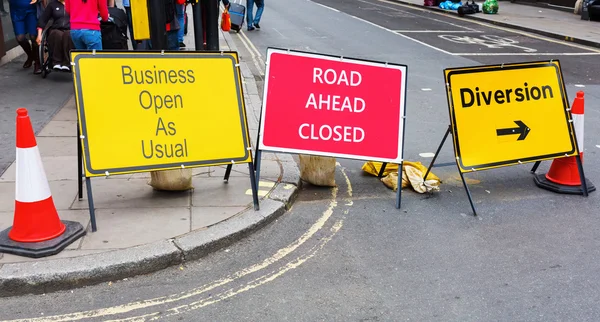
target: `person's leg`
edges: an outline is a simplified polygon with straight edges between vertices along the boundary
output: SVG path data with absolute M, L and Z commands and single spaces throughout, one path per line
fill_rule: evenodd
M 32 5 L 27 9 L 27 14 L 25 18 L 25 25 L 26 31 L 29 36 L 31 43 L 32 52 L 32 56 L 34 61 L 34 69 L 33 74 L 41 74 L 41 66 L 39 56 L 39 47 L 36 42 L 37 34 L 37 10 L 36 6 Z
M 167 34 L 167 50 L 178 50 L 180 49 L 179 45 L 178 36 L 178 30 L 174 30 L 176 31 L 169 31 Z
M 47 40 L 48 40 L 48 45 L 52 55 L 52 64 L 50 67 L 57 70 L 61 69 L 61 65 L 63 62 L 63 57 L 64 55 L 62 41 L 64 32 L 62 31 L 53 29 L 49 32 Z
M 33 60 L 31 45 L 29 41 L 26 36 L 25 19 L 25 14 L 23 10 L 11 7 L 10 10 L 11 21 L 13 26 L 13 30 L 17 41 L 27 56 L 25 63 L 23 64 L 23 68 L 29 68 L 32 66 Z
M 256 28 L 260 29 L 260 25 L 259 25 L 264 9 L 264 0 L 253 0 L 256 2 L 257 10 L 256 14 L 254 18 L 254 22 L 253 23 Z
M 61 43 L 62 47 L 61 49 L 63 54 L 63 60 L 60 62 L 63 67 L 61 68 L 64 70 L 70 70 L 70 52 L 74 47 L 71 38 L 69 29 L 62 32 L 62 38 Z
M 246 0 L 246 22 L 248 25 L 248 31 L 254 30 L 254 20 L 252 17 L 252 12 L 254 9 L 254 0 Z
M 70 31 L 71 37 L 71 39 L 75 48 L 81 50 L 86 49 L 86 45 L 83 39 L 83 30 L 77 30 L 72 30 Z
M 83 36 L 86 47 L 86 49 L 91 50 L 101 50 L 103 49 L 102 44 L 101 32 L 97 30 L 83 30 L 84 32 L 84 36 Z
M 183 47 L 185 47 L 185 45 L 181 45 L 184 43 L 184 6 L 182 5 L 176 4 L 176 13 L 180 28 L 177 32 L 178 44 L 178 46 Z
M 128 26 L 130 38 L 132 46 L 132 49 L 135 50 L 137 49 L 137 43 L 134 37 L 134 33 L 132 21 L 132 16 L 131 7 L 124 7 L 127 15 L 128 21 Z

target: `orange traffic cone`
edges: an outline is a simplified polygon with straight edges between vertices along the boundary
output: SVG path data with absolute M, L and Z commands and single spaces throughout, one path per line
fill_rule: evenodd
M 574 155 L 573 157 L 554 159 L 547 174 L 541 174 L 534 177 L 535 182 L 539 187 L 559 193 L 572 194 L 583 194 L 583 190 L 581 182 L 581 178 L 578 167 L 577 159 Z M 580 158 L 583 165 L 584 145 L 584 91 L 578 91 L 572 106 L 571 110 L 575 132 L 580 153 Z M 587 189 L 588 193 L 597 190 L 590 181 L 586 179 Z
M 40 156 L 31 122 L 26 109 L 20 107 L 17 111 L 16 132 L 16 177 L 15 206 L 13 226 L 0 233 L 0 252 L 10 253 L 30 257 L 42 257 L 56 254 L 86 233 L 82 225 L 76 222 L 61 221 L 56 210 Z

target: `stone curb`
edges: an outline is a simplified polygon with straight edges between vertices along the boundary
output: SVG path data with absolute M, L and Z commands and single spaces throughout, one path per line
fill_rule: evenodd
M 474 15 L 466 15 L 460 18 L 464 18 L 479 21 L 504 27 L 537 34 L 551 38 L 575 43 L 592 47 L 600 48 L 600 42 L 596 42 L 580 38 L 566 36 L 556 33 L 549 32 L 520 25 L 497 21 L 490 20 Z M 442 9 L 435 6 L 425 6 L 401 0 L 392 0 L 395 2 L 410 6 L 429 10 L 457 16 L 457 12 Z
M 165 240 L 130 248 L 69 258 L 56 259 L 44 261 L 7 264 L 0 266 L 0 297 L 45 293 L 101 283 L 154 272 L 192 260 L 196 260 L 231 244 L 236 241 L 265 226 L 286 212 L 294 201 L 301 183 L 299 170 L 291 155 L 274 154 L 280 164 L 282 173 L 280 179 L 271 191 L 260 203 L 260 210 L 256 212 L 252 206 L 235 216 L 202 230 L 193 231 L 173 239 Z M 225 33 L 226 40 L 233 51 L 237 51 L 229 34 Z M 247 80 L 245 85 L 256 86 L 253 80 Z

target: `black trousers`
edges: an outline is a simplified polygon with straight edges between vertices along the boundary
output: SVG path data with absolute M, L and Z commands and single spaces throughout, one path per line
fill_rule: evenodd
M 52 61 L 55 66 L 57 64 L 65 66 L 70 67 L 70 58 L 69 53 L 71 49 L 74 49 L 74 45 L 71 38 L 69 30 L 63 30 L 51 29 L 48 36 L 48 44 L 50 49 L 52 53 Z

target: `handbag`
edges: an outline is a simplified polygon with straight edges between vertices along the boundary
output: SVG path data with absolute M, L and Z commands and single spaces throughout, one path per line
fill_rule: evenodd
M 221 28 L 222 30 L 227 32 L 230 31 L 231 27 L 231 22 L 230 15 L 227 9 L 226 8 L 222 14 L 221 21 Z

